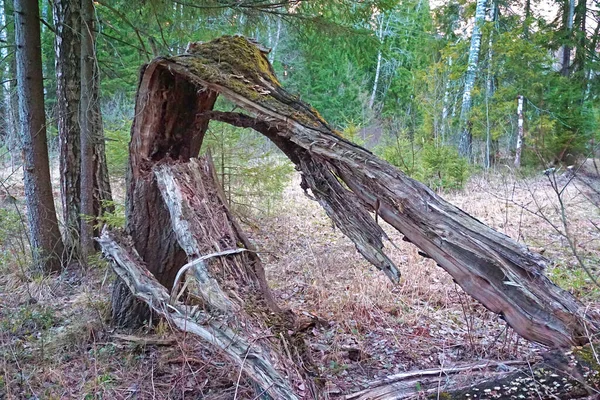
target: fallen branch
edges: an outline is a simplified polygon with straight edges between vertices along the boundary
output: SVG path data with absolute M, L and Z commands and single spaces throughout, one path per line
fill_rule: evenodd
M 256 385 L 273 399 L 284 399 L 295 400 L 299 398 L 290 386 L 289 381 L 280 374 L 273 366 L 268 354 L 261 349 L 258 339 L 250 340 L 233 331 L 222 321 L 216 320 L 202 311 L 191 314 L 190 307 L 180 304 L 169 304 L 170 297 L 167 291 L 147 270 L 143 262 L 136 257 L 134 251 L 128 250 L 118 242 L 114 235 L 104 229 L 98 241 L 105 256 L 112 260 L 112 267 L 136 298 L 144 302 L 154 311 L 165 318 L 169 323 L 181 330 L 197 336 L 215 347 L 235 364 L 241 368 Z

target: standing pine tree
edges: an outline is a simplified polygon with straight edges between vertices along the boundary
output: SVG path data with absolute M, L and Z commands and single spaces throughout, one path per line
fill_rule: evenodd
M 15 12 L 16 64 L 20 127 L 22 134 L 24 181 L 34 262 L 44 270 L 48 272 L 60 270 L 64 247 L 58 225 L 52 192 L 49 165 L 44 104 L 39 9 L 37 0 L 14 0 Z
M 80 55 L 81 49 L 80 28 L 81 30 L 80 0 L 54 0 L 53 4 L 55 31 L 55 51 L 57 86 L 57 111 L 58 133 L 60 148 L 60 167 L 61 193 L 65 231 L 65 244 L 72 250 L 76 250 L 79 246 L 80 202 L 80 127 L 79 122 L 80 88 Z

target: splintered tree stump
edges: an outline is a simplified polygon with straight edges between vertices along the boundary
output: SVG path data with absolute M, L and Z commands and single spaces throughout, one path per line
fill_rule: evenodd
M 189 279 L 182 278 L 183 274 L 169 275 L 169 282 L 173 287 L 169 296 L 164 283 L 160 284 L 154 276 L 143 272 L 152 268 L 122 241 L 105 232 L 99 241 L 105 254 L 112 259 L 120 279 L 120 285 L 127 288 L 129 293 L 181 329 L 200 336 L 221 351 L 251 379 L 264 394 L 276 399 L 316 398 L 320 390 L 312 377 L 317 375 L 305 347 L 302 332 L 296 332 L 295 319 L 292 313 L 282 311 L 275 302 L 267 285 L 261 260 L 227 207 L 217 182 L 212 161 L 192 158 L 185 162 L 166 158 L 151 168 L 153 186 L 160 198 L 150 197 L 161 201 L 167 216 L 160 237 L 170 237 L 165 232 L 171 232 L 173 241 L 189 262 L 180 270 L 189 272 Z M 179 303 L 179 297 L 187 297 L 186 306 Z
M 187 55 L 156 59 L 141 70 L 129 154 L 127 185 L 125 242 L 105 233 L 100 240 L 104 252 L 112 259 L 120 279 L 115 285 L 113 295 L 113 318 L 116 326 L 136 327 L 150 316 L 150 308 L 183 329 L 192 326 L 195 333 L 217 347 L 244 371 L 268 397 L 275 398 L 319 398 L 319 388 L 312 377 L 314 372 L 292 312 L 281 311 L 271 296 L 260 260 L 227 206 L 210 163 L 197 158 L 210 119 L 252 129 L 266 136 L 291 160 L 302 174 L 301 187 L 323 207 L 327 214 L 367 260 L 396 282 L 401 273 L 383 251 L 386 235 L 377 222 L 377 217 L 386 221 L 420 249 L 422 254 L 435 260 L 468 293 L 493 312 L 500 314 L 517 333 L 529 340 L 559 349 L 586 343 L 598 326 L 581 311 L 581 305 L 572 295 L 556 286 L 543 273 L 549 261 L 441 199 L 434 192 L 368 151 L 344 139 L 325 122 L 313 108 L 283 90 L 262 50 L 241 36 L 227 36 L 210 42 L 190 44 Z M 219 94 L 243 112 L 225 112 L 212 109 Z M 197 304 L 192 308 L 177 302 L 181 297 Z
M 153 167 L 166 160 L 186 161 L 197 155 L 209 120 L 217 120 L 241 127 L 250 127 L 268 137 L 295 163 L 302 174 L 302 187 L 318 201 L 342 232 L 352 239 L 361 255 L 395 281 L 401 273 L 383 251 L 384 232 L 369 213 L 374 212 L 445 269 L 464 290 L 493 312 L 500 314 L 515 331 L 527 339 L 553 347 L 565 347 L 586 343 L 586 324 L 589 331 L 596 331 L 596 325 L 582 313 L 580 304 L 572 295 L 553 284 L 543 273 L 548 261 L 505 235 L 492 229 L 453 205 L 449 204 L 424 185 L 414 180 L 367 150 L 344 139 L 325 122 L 314 109 L 283 90 L 262 50 L 243 37 L 235 36 L 190 45 L 188 54 L 175 57 L 155 59 L 143 69 L 137 95 L 135 120 L 132 129 L 127 204 L 127 231 L 133 239 L 135 248 L 159 281 L 169 288 L 177 271 L 186 261 L 186 255 L 170 226 L 170 216 L 157 190 Z M 212 107 L 219 94 L 238 107 L 243 113 L 215 111 Z M 129 320 L 129 305 L 121 302 L 117 289 L 114 314 L 118 320 Z

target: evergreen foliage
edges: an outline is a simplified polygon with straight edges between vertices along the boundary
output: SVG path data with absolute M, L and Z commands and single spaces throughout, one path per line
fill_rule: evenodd
M 277 3 L 244 1 L 227 4 L 217 1 L 180 3 L 163 0 L 144 1 L 101 0 L 95 3 L 98 19 L 97 59 L 100 67 L 102 102 L 112 108 L 105 116 L 108 157 L 112 174 L 124 174 L 130 124 L 139 68 L 154 57 L 183 53 L 189 41 L 207 41 L 224 34 L 242 34 L 253 38 L 272 51 L 269 57 L 282 84 L 319 110 L 330 123 L 374 150 L 410 174 L 435 186 L 454 187 L 465 179 L 462 171 L 453 178 L 433 178 L 441 170 L 450 177 L 454 157 L 464 83 L 475 2 L 451 0 L 434 6 L 425 0 L 375 0 L 356 2 L 348 0 Z M 545 166 L 550 163 L 569 163 L 592 154 L 592 143 L 598 143 L 598 31 L 593 10 L 582 1 L 576 3 L 571 31 L 566 20 L 567 2 L 557 2 L 558 14 L 554 19 L 543 16 L 537 4 L 532 4 L 527 18 L 524 4 L 494 0 L 489 0 L 480 51 L 477 78 L 472 94 L 472 107 L 467 125 L 473 137 L 473 162 L 487 167 L 513 163 L 517 133 L 516 96 L 524 96 L 524 164 Z M 52 7 L 42 2 L 42 44 L 47 114 L 54 116 L 56 81 L 54 66 Z M 226 142 L 229 149 L 250 144 L 263 148 L 264 144 L 247 142 L 246 135 L 234 133 Z M 7 113 L 10 84 L 4 84 L 0 112 Z M 7 23 L 3 36 L 11 33 L 12 16 L 7 14 L 2 16 Z M 8 144 L 10 130 L 7 124 L 1 124 L 0 133 Z M 562 55 L 564 48 L 573 56 L 564 69 Z M 9 61 L 12 53 L 9 46 L 2 49 L 2 56 Z M 50 118 L 50 137 L 57 131 Z M 0 72 L 4 78 L 10 72 L 7 66 Z

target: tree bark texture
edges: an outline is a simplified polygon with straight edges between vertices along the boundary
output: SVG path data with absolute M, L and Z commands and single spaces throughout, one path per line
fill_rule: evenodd
M 58 225 L 51 184 L 46 133 L 42 68 L 39 9 L 37 0 L 14 0 L 15 11 L 16 59 L 20 128 L 22 133 L 24 179 L 26 200 L 28 211 L 31 241 L 35 264 L 39 266 L 45 271 L 60 271 L 64 248 Z
M 80 166 L 81 162 L 79 113 L 80 99 L 80 81 L 81 27 L 80 0 L 55 0 L 53 4 L 54 12 L 56 65 L 57 85 L 57 111 L 58 133 L 60 148 L 60 171 L 61 193 L 65 238 L 65 244 L 73 251 L 77 251 L 79 247 L 80 229 Z
M 94 76 L 94 9 L 91 0 L 81 0 L 81 7 L 81 61 L 80 65 L 81 77 L 80 120 L 81 131 L 80 142 L 81 154 L 80 205 L 82 217 L 80 221 L 80 242 L 82 254 L 84 260 L 94 253 L 93 228 L 95 215 L 94 210 L 94 148 L 95 140 L 93 126 L 93 104 L 94 100 L 92 95 Z
M 172 232 L 179 246 L 190 261 L 180 270 L 192 272 L 190 279 L 177 279 L 168 303 L 173 305 L 187 288 L 188 302 L 196 302 L 196 307 L 181 315 L 193 315 L 193 320 L 174 320 L 176 326 L 200 336 L 215 346 L 243 370 L 266 393 L 273 399 L 317 398 L 319 393 L 312 377 L 316 372 L 307 356 L 301 330 L 297 329 L 293 314 L 281 310 L 274 301 L 267 285 L 262 265 L 251 244 L 228 209 L 211 161 L 191 159 L 186 162 L 168 157 L 155 164 L 150 171 L 156 183 L 154 189 L 161 199 L 151 199 L 162 203 L 169 215 L 162 230 Z M 140 285 L 131 285 L 132 276 L 143 275 L 148 267 L 141 260 L 135 261 L 134 250 L 115 250 L 116 243 L 105 234 L 100 241 L 104 252 L 120 265 L 115 268 L 125 285 L 139 298 Z M 165 295 L 151 299 L 140 298 L 157 311 L 163 306 Z M 165 287 L 154 280 L 152 284 L 157 292 L 166 293 Z M 158 312 L 173 321 L 172 313 Z M 129 272 L 122 273 L 123 268 Z
M 484 22 L 487 0 L 477 0 L 476 7 L 476 11 L 470 45 L 467 69 L 465 76 L 464 88 L 462 100 L 462 104 L 460 118 L 460 123 L 459 154 L 470 159 L 472 155 L 472 135 L 468 120 L 472 104 L 472 93 L 475 83 L 478 67 L 479 69 L 479 56 L 481 45 L 482 31 L 481 29 Z
M 335 223 L 355 244 L 358 252 L 393 280 L 398 280 L 399 271 L 383 250 L 385 234 L 369 212 L 375 212 L 447 271 L 464 290 L 492 311 L 499 314 L 524 338 L 554 347 L 565 347 L 586 342 L 586 327 L 595 331 L 595 325 L 582 314 L 580 305 L 573 296 L 554 285 L 543 273 L 547 260 L 506 236 L 494 230 L 442 199 L 424 185 L 412 179 L 365 149 L 346 140 L 330 128 L 315 110 L 281 88 L 264 53 L 244 38 L 235 36 L 189 45 L 189 54 L 176 57 L 155 59 L 143 70 L 138 91 L 130 151 L 130 167 L 127 208 L 127 227 L 137 251 L 160 282 L 169 288 L 177 271 L 186 261 L 185 250 L 167 225 L 172 217 L 157 192 L 157 182 L 151 168 L 162 159 L 186 160 L 198 154 L 209 118 L 242 127 L 251 127 L 271 139 L 297 166 L 302 173 L 302 187 L 320 203 Z M 221 95 L 239 107 L 244 113 L 212 111 L 216 95 Z
M 521 158 L 522 150 L 524 135 L 524 118 L 523 114 L 524 98 L 521 94 L 517 98 L 517 118 L 518 122 L 517 127 L 517 139 L 515 151 L 515 155 L 514 166 L 518 169 L 521 165 Z
M 96 218 L 102 214 L 105 202 L 112 200 L 107 166 L 106 161 L 104 139 L 99 99 L 99 70 L 95 50 L 96 39 L 95 30 L 95 11 L 93 1 L 89 0 L 81 0 L 81 14 L 82 18 L 81 33 L 81 99 L 80 110 L 81 146 L 81 213 L 88 217 L 81 219 L 81 241 L 82 252 L 85 257 L 95 251 L 93 237 Z

